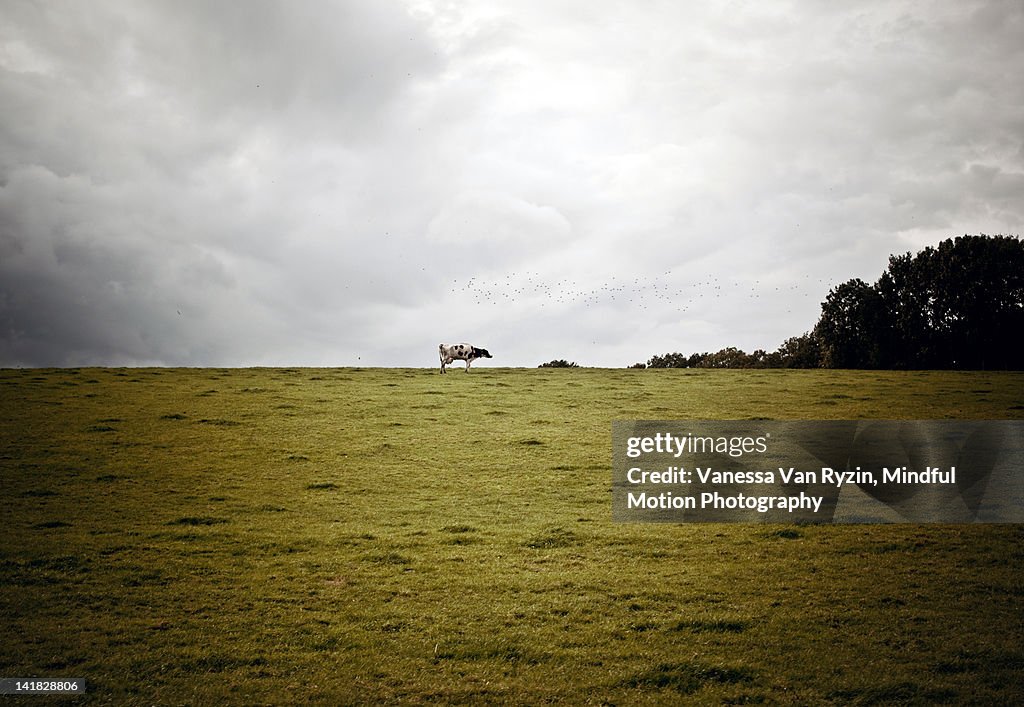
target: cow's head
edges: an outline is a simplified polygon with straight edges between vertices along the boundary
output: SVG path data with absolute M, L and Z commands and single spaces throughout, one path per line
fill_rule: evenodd
M 492 358 L 492 355 L 485 349 L 473 347 L 473 356 L 477 358 Z

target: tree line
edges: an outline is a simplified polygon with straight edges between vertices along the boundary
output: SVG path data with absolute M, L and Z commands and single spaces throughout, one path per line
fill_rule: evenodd
M 855 278 L 831 289 L 822 304 L 820 319 L 811 331 L 788 339 L 774 352 L 759 350 L 749 354 L 732 346 L 713 353 L 655 355 L 645 363 L 633 364 L 634 368 L 822 368 L 895 369 L 1024 369 L 1024 243 L 1017 236 L 965 236 L 943 241 L 916 254 L 891 255 L 887 269 L 873 285 Z

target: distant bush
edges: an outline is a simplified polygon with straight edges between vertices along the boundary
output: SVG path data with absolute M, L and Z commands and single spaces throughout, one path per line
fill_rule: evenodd
M 576 368 L 580 366 L 575 362 L 569 362 L 563 359 L 553 360 L 549 362 L 540 364 L 538 368 Z
M 821 367 L 821 358 L 820 345 L 813 331 L 797 337 L 791 337 L 784 342 L 777 351 L 770 353 L 760 349 L 749 354 L 735 347 L 727 347 L 716 352 L 695 353 L 688 356 L 677 352 L 654 356 L 645 364 L 634 364 L 631 368 L 814 368 Z

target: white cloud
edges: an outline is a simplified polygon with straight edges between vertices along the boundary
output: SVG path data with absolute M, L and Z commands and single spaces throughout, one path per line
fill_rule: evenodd
M 365 2 L 246 3 L 165 2 L 46 5 L 6 2 L 0 9 L 0 141 L 0 364 L 164 362 L 169 364 L 338 363 L 431 365 L 438 339 L 467 339 L 492 348 L 495 365 L 530 365 L 570 357 L 582 364 L 626 365 L 667 350 L 769 349 L 812 326 L 827 288 L 852 277 L 876 279 L 890 255 L 963 233 L 1019 233 L 1024 203 L 1024 96 L 1017 78 L 1024 67 L 1024 12 L 1017 2 L 696 5 L 550 2 Z

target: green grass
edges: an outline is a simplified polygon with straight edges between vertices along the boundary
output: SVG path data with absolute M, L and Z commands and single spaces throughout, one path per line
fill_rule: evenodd
M 1017 373 L 494 369 L 480 368 L 470 374 L 413 369 L 109 369 L 0 371 L 0 472 L 4 499 L 0 543 L 0 677 L 85 677 L 90 691 L 75 704 L 188 704 L 555 703 L 1012 704 L 1024 698 L 1024 532 L 1020 526 L 889 525 L 815 526 L 613 524 L 610 519 L 610 420 L 617 418 L 691 419 L 1024 418 L 1024 375 Z

